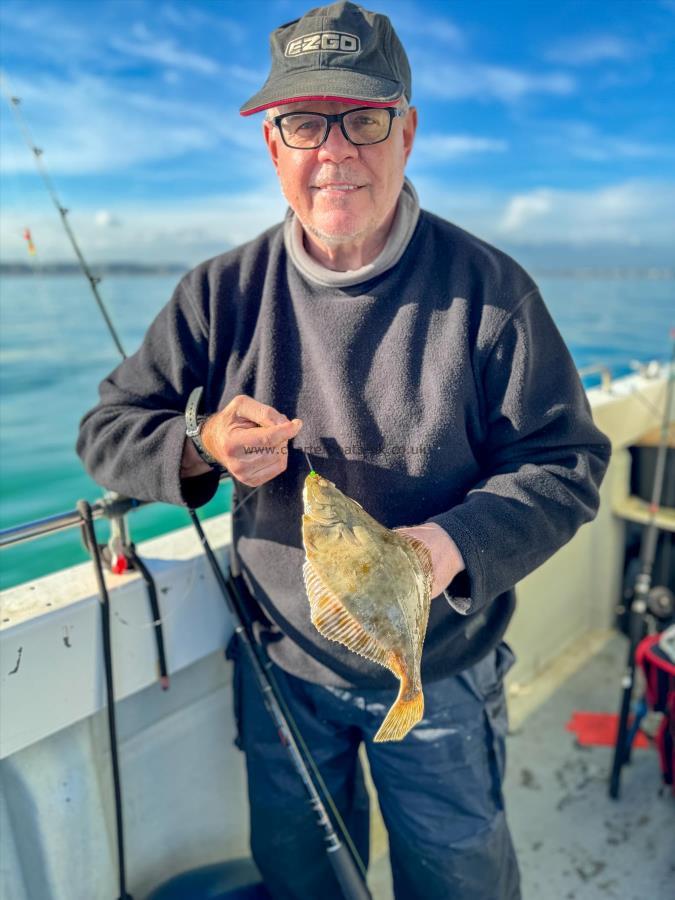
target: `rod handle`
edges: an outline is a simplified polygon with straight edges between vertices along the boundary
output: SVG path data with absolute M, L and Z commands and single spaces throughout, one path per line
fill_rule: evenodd
M 341 842 L 329 851 L 328 857 L 343 894 L 346 900 L 372 900 L 372 896 L 368 887 L 358 871 L 346 845 Z

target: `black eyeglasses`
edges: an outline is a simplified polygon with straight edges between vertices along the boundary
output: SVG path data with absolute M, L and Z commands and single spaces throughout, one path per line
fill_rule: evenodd
M 391 107 L 374 108 L 369 106 L 349 110 L 340 114 L 328 115 L 319 113 L 298 111 L 280 115 L 272 119 L 273 124 L 277 127 L 286 146 L 296 149 L 317 149 L 325 142 L 334 123 L 338 123 L 346 140 L 355 145 L 370 145 L 379 143 L 387 139 L 391 131 L 393 118 L 405 115 L 400 109 Z

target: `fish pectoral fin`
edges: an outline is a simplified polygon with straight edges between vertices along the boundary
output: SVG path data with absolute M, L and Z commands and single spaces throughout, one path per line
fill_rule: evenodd
M 363 547 L 371 547 L 375 536 L 372 528 L 370 528 L 361 524 L 355 524 L 352 529 L 355 542 Z
M 307 560 L 303 567 L 303 574 L 311 611 L 311 621 L 324 638 L 341 643 L 349 649 L 389 669 L 391 653 L 384 649 L 375 638 L 369 635 L 332 592 L 324 586 L 311 564 Z
M 340 527 L 340 536 L 343 540 L 352 545 L 359 546 L 360 542 L 359 541 L 353 532 L 351 528 L 343 524 Z
M 424 707 L 424 699 L 421 687 L 414 690 L 400 659 L 394 653 L 390 653 L 389 667 L 401 680 L 399 692 L 395 702 L 387 714 L 374 738 L 374 742 L 395 741 L 401 740 L 423 717 Z

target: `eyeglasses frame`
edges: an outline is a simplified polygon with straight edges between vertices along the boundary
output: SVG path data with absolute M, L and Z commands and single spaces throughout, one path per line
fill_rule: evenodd
M 355 146 L 373 146 L 387 140 L 391 133 L 392 123 L 395 118 L 405 116 L 406 112 L 396 107 L 375 107 L 366 106 L 350 109 L 338 114 L 326 114 L 308 110 L 298 110 L 282 114 L 271 119 L 274 126 L 278 128 L 284 144 L 291 149 L 298 150 L 315 150 L 320 148 L 328 138 L 332 127 L 335 123 L 339 123 L 342 134 L 349 143 Z M 343 120 L 346 115 L 360 111 L 374 109 L 384 109 L 389 115 L 389 124 L 386 135 L 378 141 L 361 143 L 351 140 L 346 131 Z M 282 120 L 290 116 L 303 114 L 320 116 L 325 119 L 326 126 L 323 138 L 317 145 L 310 147 L 299 147 L 291 145 L 287 142 L 281 127 Z

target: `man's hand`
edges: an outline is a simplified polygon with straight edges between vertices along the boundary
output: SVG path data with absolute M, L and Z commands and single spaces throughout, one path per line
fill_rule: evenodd
M 298 434 L 302 426 L 301 419 L 289 420 L 286 416 L 273 408 L 245 395 L 238 395 L 225 408 L 207 419 L 201 430 L 201 440 L 207 450 L 239 481 L 249 486 L 259 486 L 286 470 L 288 458 L 288 441 Z M 184 477 L 208 471 L 209 466 L 200 459 L 201 466 L 197 467 L 193 461 L 196 451 L 188 438 L 183 456 L 182 472 Z
M 465 569 L 465 564 L 460 552 L 455 543 L 441 526 L 435 523 L 427 523 L 418 526 L 394 529 L 407 536 L 418 539 L 427 546 L 431 554 L 433 570 L 432 597 L 438 596 L 451 582 L 457 574 Z

